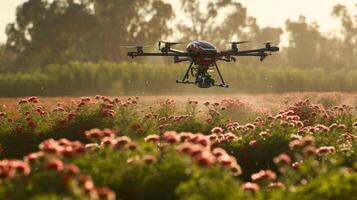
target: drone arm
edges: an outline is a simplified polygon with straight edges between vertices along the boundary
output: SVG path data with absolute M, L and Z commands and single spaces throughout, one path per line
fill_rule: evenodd
M 134 58 L 134 57 L 147 56 L 160 56 L 169 57 L 180 56 L 187 57 L 191 55 L 187 53 L 149 53 L 133 52 L 128 52 L 127 56 Z
M 174 63 L 178 63 L 183 62 L 190 61 L 193 59 L 189 58 L 185 58 L 181 59 L 177 56 L 174 56 Z
M 247 53 L 235 55 L 239 57 L 239 56 L 243 56 L 242 57 L 244 56 L 251 57 L 259 57 L 264 56 L 264 57 L 269 55 L 269 54 L 264 52 L 261 52 L 257 53 Z
M 225 57 L 220 57 L 216 59 L 219 60 L 227 62 L 236 62 L 236 58 L 229 56 Z
M 184 54 L 185 54 L 185 52 L 180 50 L 174 49 L 169 49 L 169 52 L 173 53 Z
M 263 53 L 268 52 L 275 52 L 279 51 L 279 47 L 266 47 L 264 48 L 255 49 L 249 50 L 232 50 L 222 51 L 221 54 L 223 56 L 250 56 L 254 55 L 258 53 L 259 54 L 263 52 Z M 259 56 L 258 54 L 257 56 Z

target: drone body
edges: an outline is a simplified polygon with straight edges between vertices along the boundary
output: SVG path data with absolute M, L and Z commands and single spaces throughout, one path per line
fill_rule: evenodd
M 173 57 L 175 63 L 184 62 L 191 62 L 184 76 L 181 80 L 176 80 L 176 83 L 189 84 L 194 84 L 201 88 L 209 88 L 213 86 L 222 87 L 229 87 L 225 83 L 221 73 L 217 64 L 217 61 L 233 62 L 237 61 L 235 57 L 244 56 L 254 56 L 259 57 L 262 62 L 265 57 L 271 54 L 271 52 L 275 52 L 280 51 L 278 47 L 271 46 L 270 42 L 266 43 L 264 48 L 248 50 L 238 50 L 238 44 L 248 43 L 246 42 L 231 42 L 231 49 L 223 51 L 219 51 L 213 44 L 205 41 L 195 40 L 188 44 L 185 51 L 170 48 L 174 45 L 180 44 L 182 43 L 162 42 L 158 42 L 159 53 L 144 53 L 144 46 L 124 46 L 128 48 L 135 48 L 136 52 L 128 52 L 128 56 L 132 57 L 149 56 L 166 56 Z M 216 69 L 221 80 L 221 83 L 217 84 L 210 74 L 211 70 Z M 196 79 L 194 80 L 189 80 L 190 75 Z

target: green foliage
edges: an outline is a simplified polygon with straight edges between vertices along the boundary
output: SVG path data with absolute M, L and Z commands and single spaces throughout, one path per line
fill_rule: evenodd
M 92 154 L 88 154 L 73 161 L 81 168 L 83 168 L 85 173 L 90 174 L 94 177 L 94 182 L 101 186 L 107 186 L 113 189 L 125 199 L 176 199 L 175 189 L 179 184 L 181 182 L 187 180 L 190 175 L 189 170 L 201 170 L 193 165 L 192 167 L 192 162 L 188 159 L 171 150 L 166 151 L 157 157 L 157 162 L 151 164 L 147 164 L 135 159 L 140 159 L 141 156 L 150 155 L 157 156 L 157 152 L 154 151 L 156 147 L 141 145 L 137 152 L 127 152 L 122 150 L 110 151 L 105 151 Z M 134 160 L 132 164 L 127 164 L 128 159 Z
M 117 199 L 185 199 L 189 200 L 248 199 L 351 199 L 356 191 L 354 186 L 357 182 L 356 163 L 357 142 L 355 141 L 357 126 L 355 109 L 346 105 L 328 109 L 316 105 L 307 100 L 294 103 L 274 116 L 262 116 L 250 124 L 245 125 L 229 121 L 233 111 L 241 112 L 232 105 L 249 106 L 239 101 L 226 99 L 221 102 L 209 102 L 204 104 L 191 100 L 186 104 L 179 106 L 171 98 L 155 104 L 149 103 L 138 103 L 140 98 L 131 98 L 123 99 L 98 96 L 85 98 L 52 110 L 38 105 L 39 98 L 33 97 L 21 100 L 14 109 L 2 108 L 0 115 L 0 138 L 2 158 L 24 157 L 24 160 L 0 160 L 0 199 L 95 199 L 101 189 L 107 187 L 107 196 L 102 199 L 112 199 L 115 192 Z M 230 113 L 220 112 L 225 104 L 227 111 L 231 109 Z M 335 127 L 326 127 L 332 122 L 337 123 Z M 276 159 L 285 154 L 283 162 Z M 190 132 L 200 132 L 204 134 L 195 134 Z M 174 131 L 186 131 L 181 134 Z M 91 129 L 95 127 L 103 129 Z M 55 141 L 60 138 L 68 138 Z M 266 173 L 269 168 L 270 174 Z
M 207 170 L 194 171 L 189 180 L 185 182 L 180 183 L 180 184 L 176 190 L 176 192 L 182 200 L 203 200 L 207 199 L 214 200 L 222 200 L 220 199 L 230 200 L 243 198 L 247 198 L 240 188 L 239 182 L 235 180 L 230 176 L 221 172 L 222 169 L 216 168 L 215 169 Z
M 344 170 L 338 171 L 332 171 L 328 173 L 322 175 L 305 186 L 301 187 L 294 193 L 288 196 L 288 199 L 304 199 L 308 200 L 323 199 L 331 199 L 351 200 L 356 198 L 354 196 L 357 190 L 354 186 L 357 182 L 357 175 L 355 172 L 351 173 Z
M 45 68 L 26 72 L 10 73 L 5 73 L 0 75 L 0 91 L 3 96 L 30 96 L 32 95 L 53 96 L 93 95 L 98 93 L 112 95 L 173 94 L 192 93 L 201 94 L 234 93 L 238 92 L 253 93 L 273 93 L 311 91 L 333 91 L 350 92 L 357 91 L 357 71 L 352 69 L 337 69 L 333 70 L 315 69 L 282 68 L 278 67 L 274 68 L 241 66 L 242 65 L 222 65 L 222 72 L 230 86 L 230 88 L 223 90 L 219 88 L 212 88 L 208 90 L 204 90 L 191 86 L 176 84 L 175 80 L 181 77 L 185 70 L 186 66 L 182 65 L 157 65 L 133 63 L 109 63 L 105 62 L 97 63 L 88 63 L 72 62 L 65 65 L 50 65 Z M 321 102 L 325 104 L 334 104 L 334 102 Z M 242 106 L 242 115 L 245 112 Z

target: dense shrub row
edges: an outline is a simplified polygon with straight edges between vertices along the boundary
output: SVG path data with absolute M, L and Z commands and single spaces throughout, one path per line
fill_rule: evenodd
M 222 65 L 222 72 L 227 82 L 231 87 L 227 89 L 217 88 L 213 88 L 205 90 L 199 89 L 194 86 L 176 84 L 175 80 L 182 78 L 187 67 L 185 64 L 173 65 L 175 64 L 151 64 L 125 63 L 85 63 L 73 62 L 66 65 L 51 65 L 44 68 L 26 72 L 10 73 L 0 74 L 0 92 L 1 96 L 29 96 L 33 95 L 50 96 L 77 95 L 93 95 L 97 93 L 112 95 L 167 94 L 198 93 L 204 94 L 231 93 L 243 92 L 248 93 L 275 93 L 305 91 L 330 91 L 353 92 L 357 91 L 357 70 L 349 69 L 321 69 L 317 68 L 309 69 L 304 69 L 285 67 L 272 67 L 263 66 L 257 67 L 245 66 L 241 66 L 237 64 L 226 65 Z

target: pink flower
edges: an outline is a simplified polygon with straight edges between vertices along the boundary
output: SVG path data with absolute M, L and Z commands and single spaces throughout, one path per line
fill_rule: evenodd
M 224 130 L 220 127 L 216 127 L 212 129 L 211 132 L 211 133 L 216 134 L 223 134 Z
M 146 136 L 144 140 L 147 142 L 159 142 L 160 141 L 160 137 L 161 136 L 157 135 L 153 134 L 155 135 L 150 135 Z
M 156 160 L 157 160 L 155 156 L 151 155 L 144 155 L 143 158 L 142 158 L 145 163 L 150 164 L 156 162 Z
M 28 100 L 24 99 L 21 100 L 17 103 L 20 105 L 29 103 Z
M 164 133 L 164 139 L 168 142 L 172 144 L 175 143 L 179 143 L 180 141 L 180 136 L 176 133 L 178 132 L 172 131 L 168 131 Z
M 40 151 L 41 152 L 31 153 L 24 158 L 24 160 L 30 163 L 34 162 L 44 155 L 44 153 Z
M 211 166 L 215 161 L 215 157 L 208 151 L 202 151 L 196 158 L 197 162 L 201 165 L 207 166 Z
M 334 153 L 335 151 L 335 147 L 331 146 L 323 146 L 319 148 L 316 150 L 317 155 L 318 154 L 325 154 Z
M 292 150 L 298 149 L 303 147 L 303 145 L 304 145 L 302 140 L 294 139 L 296 140 L 291 141 L 289 144 L 289 148 Z
M 213 155 L 216 155 L 214 156 L 219 157 L 226 154 L 226 151 L 224 149 L 220 148 L 216 148 L 212 150 Z
M 315 154 L 316 150 L 316 148 L 314 146 L 310 145 L 308 146 L 307 146 L 303 149 L 303 153 L 307 155 L 311 155 Z
M 259 187 L 256 183 L 246 182 L 248 183 L 244 183 L 241 187 L 244 191 L 247 191 L 255 193 L 259 191 L 260 188 Z
M 284 184 L 280 182 L 272 182 L 267 186 L 270 188 L 280 188 L 284 187 Z
M 87 137 L 87 138 L 96 140 L 100 139 L 102 135 L 102 131 L 100 129 L 94 128 L 96 129 L 92 129 L 90 130 L 85 132 L 85 134 Z
M 231 157 L 227 154 L 224 154 L 220 156 L 217 158 L 218 163 L 223 166 L 231 166 L 232 162 L 232 161 Z
M 133 141 L 127 136 L 121 136 L 122 137 L 118 137 L 116 140 L 116 142 L 115 147 L 118 148 L 124 147 L 124 146 L 129 144 Z
M 102 137 L 111 137 L 115 135 L 115 134 L 111 129 L 107 129 L 107 128 L 103 130 L 102 133 Z
M 179 132 L 180 139 L 181 141 L 185 141 L 190 140 L 194 137 L 192 133 L 188 132 L 181 132 L 180 134 Z
M 246 124 L 245 127 L 246 129 L 251 130 L 255 130 L 256 126 L 253 124 Z
M 47 168 L 50 169 L 58 171 L 62 171 L 64 169 L 64 165 L 63 161 L 62 161 L 58 159 L 52 159 L 54 160 L 50 160 L 47 164 Z
M 276 179 L 276 175 L 273 171 L 269 170 L 261 170 L 257 173 L 255 173 L 251 175 L 251 179 L 254 181 L 270 180 L 274 180 Z
M 289 156 L 287 154 L 283 153 L 284 154 L 281 154 L 278 156 L 274 158 L 274 163 L 277 164 L 284 164 L 282 165 L 286 164 L 290 164 L 291 160 Z

